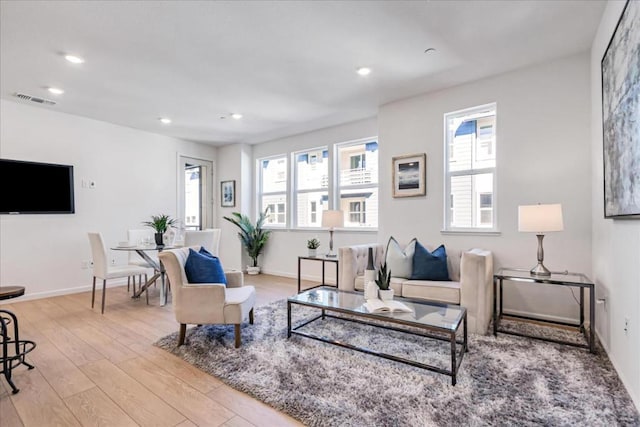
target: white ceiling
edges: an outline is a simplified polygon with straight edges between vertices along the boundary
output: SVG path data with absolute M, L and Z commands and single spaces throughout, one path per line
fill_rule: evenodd
M 2 1 L 0 8 L 0 88 L 1 98 L 36 105 L 13 97 L 16 92 L 57 100 L 57 105 L 42 107 L 157 133 L 217 145 L 236 142 L 255 143 L 373 116 L 381 104 L 589 49 L 606 2 L 572 1 L 341 1 L 219 1 L 215 2 L 197 1 Z M 65 52 L 85 57 L 86 63 L 74 66 L 63 59 Z M 374 71 L 365 79 L 354 72 L 358 66 L 369 66 Z M 64 88 L 65 94 L 57 96 L 47 93 L 47 86 Z M 219 118 L 234 112 L 243 113 L 244 119 Z M 156 120 L 160 117 L 170 117 L 174 122 L 167 126 Z M 436 53 L 423 53 L 429 46 L 436 49 Z

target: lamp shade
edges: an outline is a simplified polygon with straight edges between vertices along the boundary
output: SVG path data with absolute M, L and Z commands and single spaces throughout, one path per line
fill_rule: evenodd
M 344 215 L 343 211 L 339 210 L 324 210 L 322 216 L 322 227 L 329 228 L 339 228 L 344 226 Z
M 563 220 L 561 204 L 539 204 L 537 205 L 524 205 L 518 207 L 518 228 L 520 232 L 532 232 L 539 233 L 559 231 L 563 231 Z

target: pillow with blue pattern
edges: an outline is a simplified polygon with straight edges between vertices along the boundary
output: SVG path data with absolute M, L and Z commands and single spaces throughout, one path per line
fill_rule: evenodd
M 441 245 L 432 252 L 427 249 L 418 242 L 416 242 L 415 251 L 413 257 L 413 267 L 411 276 L 411 280 L 450 281 L 447 265 L 447 257 L 444 245 Z
M 214 256 L 205 249 L 201 247 L 198 253 L 194 249 L 189 249 L 189 254 L 184 266 L 186 276 L 189 283 L 218 283 L 227 284 L 226 275 L 225 275 L 219 258 Z

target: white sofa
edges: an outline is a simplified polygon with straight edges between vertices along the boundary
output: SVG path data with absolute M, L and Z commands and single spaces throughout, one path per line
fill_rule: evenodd
M 490 251 L 479 249 L 472 249 L 461 253 L 454 251 L 447 250 L 448 273 L 451 281 L 437 281 L 413 280 L 402 278 L 392 277 L 391 286 L 394 290 L 395 294 L 409 298 L 429 300 L 464 306 L 467 310 L 468 326 L 470 333 L 486 334 L 491 317 L 492 303 L 493 257 Z M 367 264 L 369 247 L 373 248 L 376 270 L 385 260 L 385 247 L 380 244 L 367 244 L 348 246 L 339 248 L 339 286 L 341 290 L 364 290 L 364 271 Z M 424 246 L 432 252 L 433 247 Z

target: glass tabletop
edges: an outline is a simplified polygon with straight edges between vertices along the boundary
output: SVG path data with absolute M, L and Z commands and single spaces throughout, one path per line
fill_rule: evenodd
M 302 292 L 287 299 L 291 302 L 322 308 L 333 308 L 356 315 L 364 314 L 385 319 L 393 319 L 402 323 L 419 326 L 423 325 L 453 331 L 457 329 L 466 309 L 460 306 L 426 301 L 419 301 L 396 297 L 392 300 L 400 302 L 411 309 L 412 313 L 396 312 L 370 313 L 364 305 L 365 301 L 363 294 L 358 292 L 340 291 L 333 287 L 319 287 Z
M 593 283 L 587 276 L 581 273 L 563 272 L 551 272 L 551 276 L 536 276 L 531 274 L 530 270 L 524 269 L 506 268 L 502 268 L 495 273 L 495 277 L 507 280 L 548 283 L 565 283 L 583 284 L 588 285 Z
M 162 246 L 158 246 L 154 244 L 150 245 L 142 245 L 120 246 L 115 246 L 111 248 L 112 250 L 133 251 L 137 251 L 141 250 L 143 251 L 160 250 L 175 249 L 180 246 L 168 246 L 170 245 Z

